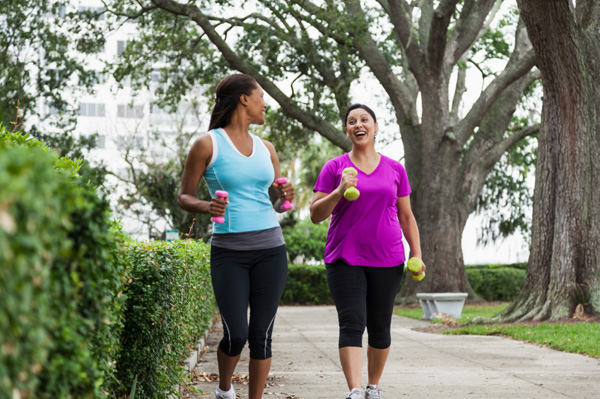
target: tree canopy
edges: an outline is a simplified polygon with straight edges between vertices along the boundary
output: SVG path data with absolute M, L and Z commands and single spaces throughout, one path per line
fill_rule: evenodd
M 75 122 L 75 104 L 68 100 L 73 96 L 89 90 L 97 80 L 97 71 L 88 68 L 81 57 L 89 54 L 96 53 L 104 43 L 104 36 L 98 33 L 95 21 L 99 16 L 89 11 L 71 11 L 67 9 L 68 1 L 52 0 L 5 0 L 0 3 L 0 78 L 0 122 L 6 126 L 16 121 L 17 107 L 19 107 L 21 121 L 27 121 L 31 118 L 39 120 L 50 119 L 57 127 L 72 129 Z M 29 131 L 37 129 L 37 123 L 29 126 Z
M 142 85 L 150 67 L 163 66 L 163 98 L 174 101 L 191 88 L 201 86 L 210 91 L 219 78 L 234 70 L 252 75 L 278 105 L 274 119 L 288 145 L 301 147 L 308 143 L 313 131 L 347 152 L 351 147 L 340 127 L 341 116 L 351 102 L 363 102 L 366 97 L 354 90 L 360 89 L 373 95 L 394 115 L 405 151 L 404 161 L 413 191 L 411 198 L 421 231 L 425 260 L 431 278 L 418 289 L 436 291 L 471 291 L 464 271 L 460 239 L 468 216 L 476 209 L 478 197 L 490 172 L 509 149 L 538 131 L 538 125 L 516 123 L 513 118 L 526 90 L 540 77 L 533 68 L 535 56 L 517 12 L 513 11 L 492 28 L 492 23 L 504 3 L 499 0 L 452 0 L 430 1 L 380 0 L 376 1 L 339 0 L 309 1 L 305 0 L 240 2 L 227 0 L 214 2 L 163 0 L 141 0 L 134 3 L 121 0 L 106 0 L 106 8 L 119 22 L 131 21 L 137 24 L 139 35 L 131 40 L 121 58 L 113 67 L 116 76 L 130 76 Z M 474 101 L 466 101 L 467 68 L 478 68 L 482 75 L 482 89 Z M 418 290 L 414 284 L 406 284 L 407 294 Z M 452 278 L 435 278 L 446 274 Z

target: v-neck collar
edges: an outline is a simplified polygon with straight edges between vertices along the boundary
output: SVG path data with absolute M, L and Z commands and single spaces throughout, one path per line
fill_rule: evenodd
M 355 168 L 362 173 L 367 176 L 373 175 L 380 167 L 382 163 L 382 156 L 380 153 L 376 153 L 380 156 L 379 161 L 377 165 L 374 170 L 370 173 L 367 173 L 365 172 L 361 169 L 352 161 L 349 153 L 346 153 L 347 158 L 348 160 L 353 166 Z
M 241 156 L 245 158 L 249 158 L 253 156 L 255 152 L 256 148 L 254 137 L 249 133 L 250 136 L 252 140 L 252 150 L 251 154 L 247 156 L 240 152 L 233 142 L 227 132 L 222 128 L 217 129 L 219 130 L 221 134 L 226 140 L 235 152 L 239 154 Z

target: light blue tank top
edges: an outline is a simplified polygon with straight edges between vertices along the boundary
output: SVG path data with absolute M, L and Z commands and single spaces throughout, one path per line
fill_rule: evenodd
M 274 171 L 270 153 L 260 138 L 251 134 L 253 142 L 253 149 L 250 156 L 245 156 L 239 152 L 227 134 L 222 128 L 209 131 L 213 144 L 213 155 L 205 173 L 205 177 L 210 193 L 214 198 L 216 190 L 226 190 L 229 195 L 229 203 L 226 208 L 224 223 L 213 223 L 213 233 L 222 234 L 264 230 L 279 226 L 273 206 L 269 199 L 268 190 L 274 180 Z

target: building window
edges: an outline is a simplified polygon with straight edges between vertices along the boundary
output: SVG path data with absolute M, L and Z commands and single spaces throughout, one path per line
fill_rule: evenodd
M 121 136 L 117 136 L 116 144 L 119 149 L 144 149 L 144 139 L 140 137 L 123 136 L 119 135 Z
M 105 115 L 105 104 L 101 103 L 79 103 L 79 116 L 104 117 Z
M 94 74 L 96 82 L 97 85 L 101 85 L 105 83 L 106 83 L 106 77 L 104 73 L 97 71 L 93 73 Z
M 82 13 L 88 13 L 92 15 L 95 19 L 101 21 L 105 19 L 105 14 L 104 16 L 105 9 L 102 7 L 98 7 L 80 6 L 79 8 L 79 12 Z
M 118 111 L 117 116 L 121 118 L 143 118 L 143 106 L 139 105 L 135 106 L 133 106 L 122 104 L 118 104 Z
M 55 107 L 51 105 L 48 105 L 46 115 L 58 115 L 59 113 L 58 109 Z
M 127 45 L 127 41 L 120 40 L 118 41 L 117 42 L 117 54 L 120 54 L 124 52 Z

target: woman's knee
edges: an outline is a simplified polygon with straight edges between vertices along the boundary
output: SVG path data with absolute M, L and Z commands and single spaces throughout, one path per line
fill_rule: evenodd
M 219 347 L 223 352 L 229 356 L 235 356 L 239 355 L 242 351 L 248 339 L 247 334 L 239 333 L 241 334 L 233 334 L 235 335 L 226 334 L 220 342 Z
M 387 349 L 391 344 L 391 334 L 389 328 L 388 330 L 378 331 L 375 332 L 369 331 L 368 336 L 368 345 L 376 349 Z
M 271 344 L 272 341 L 270 336 L 255 336 L 249 338 L 250 358 L 254 359 L 261 360 L 267 359 L 272 357 Z
M 365 328 L 364 324 L 354 323 L 340 326 L 339 341 L 339 348 L 350 346 L 358 347 L 362 347 L 362 342 Z

